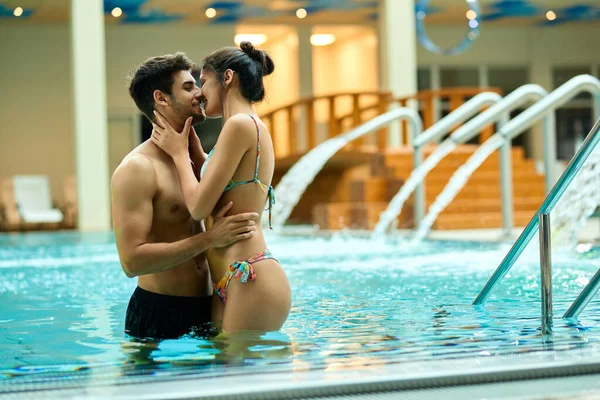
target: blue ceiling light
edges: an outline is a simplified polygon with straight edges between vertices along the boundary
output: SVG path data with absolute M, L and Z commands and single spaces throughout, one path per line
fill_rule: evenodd
M 104 0 L 104 7 L 105 13 L 111 13 L 114 8 L 120 8 L 123 12 L 123 17 L 119 19 L 119 22 L 123 24 L 154 24 L 165 23 L 182 20 L 186 18 L 186 14 L 173 14 L 157 9 L 143 10 L 142 8 L 149 0 Z
M 234 11 L 242 7 L 243 6 L 241 2 L 239 1 L 232 2 L 216 1 L 217 2 L 213 2 L 206 7 L 209 8 L 213 8 L 218 11 L 220 10 L 229 11 Z
M 444 9 L 440 7 L 430 5 L 428 1 L 424 3 L 420 3 L 420 2 L 415 5 L 415 12 L 417 15 L 417 17 L 427 15 L 432 15 L 437 14 L 443 11 L 444 11 Z M 418 13 L 421 12 L 421 14 Z
M 122 23 L 133 24 L 150 24 L 165 23 L 182 20 L 187 16 L 184 14 L 173 14 L 167 13 L 161 10 L 152 9 L 147 11 L 138 10 L 137 12 L 132 12 L 124 14 L 124 18 L 122 19 Z
M 268 17 L 275 14 L 276 13 L 273 13 L 269 10 L 263 7 L 253 6 L 249 7 L 244 7 L 239 10 L 239 12 L 235 13 L 240 17 Z
M 308 5 L 304 7 L 303 8 L 307 11 L 308 15 L 313 14 L 326 9 L 317 5 Z M 295 11 L 294 12 L 295 14 Z
M 321 9 L 328 10 L 348 10 L 357 9 L 357 3 L 349 1 L 331 0 L 324 0 L 322 1 L 313 1 L 313 5 L 318 5 Z
M 426 33 L 425 26 L 425 19 L 430 9 L 429 6 L 429 0 L 419 0 L 415 8 L 416 17 L 417 39 L 424 48 L 433 53 L 445 55 L 456 55 L 464 52 L 470 48 L 473 42 L 479 35 L 480 28 L 481 24 L 479 19 L 480 17 L 480 9 L 478 0 L 466 0 L 469 10 L 474 11 L 474 18 L 470 20 L 468 25 L 469 31 L 463 41 L 453 48 L 444 49 L 433 43 Z
M 377 8 L 379 7 L 379 3 L 375 1 L 371 2 L 362 2 L 358 4 L 361 6 L 356 8 Z
M 330 10 L 339 11 L 366 9 L 378 8 L 379 4 L 377 1 L 372 1 L 342 0 L 287 0 L 291 2 L 298 3 L 297 6 L 306 9 L 309 14 L 314 12 Z
M 209 20 L 209 24 L 229 24 L 236 23 L 241 19 L 238 13 L 243 6 L 240 1 L 229 2 L 223 1 L 216 1 L 207 5 L 207 8 L 214 8 L 217 12 L 217 16 Z
M 104 0 L 104 9 L 105 13 L 110 13 L 113 9 L 118 7 L 125 13 L 135 13 L 149 0 Z
M 492 21 L 504 18 L 516 18 L 537 16 L 542 14 L 542 10 L 530 3 L 529 0 L 501 0 L 489 5 L 489 8 L 494 10 L 490 13 L 482 15 L 482 20 L 487 21 Z
M 551 21 L 549 20 L 542 21 L 539 25 L 546 26 L 552 26 L 569 22 L 580 22 L 600 20 L 600 8 L 595 6 L 583 5 L 576 5 L 560 9 L 555 11 L 557 18 Z
M 15 11 L 15 9 L 6 7 L 2 4 L 0 4 L 0 18 L 26 18 L 32 15 L 33 11 L 33 9 L 27 9 L 23 8 L 22 14 L 20 16 L 16 16 L 14 15 Z
M 210 20 L 210 24 L 229 24 L 238 22 L 240 18 L 237 16 L 233 14 L 223 14 L 219 15 L 218 13 L 217 17 L 214 18 Z
M 310 2 L 310 6 L 317 7 L 323 10 L 352 10 L 365 9 L 376 8 L 380 5 L 375 1 L 366 2 L 360 1 L 336 0 L 313 0 Z
M 309 0 L 308 3 L 314 6 L 318 6 L 324 8 L 336 8 L 345 7 L 349 4 L 353 2 L 350 1 L 342 0 Z
M 263 6 L 246 6 L 239 2 L 213 2 L 208 6 L 217 10 L 217 17 L 210 20 L 209 24 L 226 24 L 235 23 L 247 17 L 259 17 L 263 18 L 268 17 L 279 17 L 277 16 L 288 15 L 284 12 L 271 10 Z

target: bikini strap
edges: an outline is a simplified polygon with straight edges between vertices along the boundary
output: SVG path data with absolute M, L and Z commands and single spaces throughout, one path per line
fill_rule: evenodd
M 257 122 L 253 116 L 249 114 L 249 115 L 253 121 L 256 127 L 257 133 L 257 154 L 255 172 L 254 177 L 254 181 L 258 181 L 259 166 L 260 158 L 260 131 Z
M 254 117 L 249 114 L 253 121 L 256 127 L 257 131 L 257 152 L 256 165 L 254 177 L 253 181 L 249 182 L 256 182 L 260 184 L 267 192 L 268 201 L 269 223 L 269 228 L 272 229 L 272 208 L 275 203 L 274 189 L 273 189 L 272 185 L 268 186 L 264 185 L 258 178 L 259 167 L 260 157 L 260 130 L 258 125 Z

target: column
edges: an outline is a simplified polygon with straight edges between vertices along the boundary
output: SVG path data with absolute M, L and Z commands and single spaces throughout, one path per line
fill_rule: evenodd
M 313 89 L 313 67 L 312 46 L 310 40 L 312 33 L 312 25 L 298 25 L 297 30 L 298 58 L 297 62 L 298 68 L 298 93 L 300 98 L 309 98 L 314 96 Z M 316 137 L 316 126 L 314 117 L 315 115 L 314 106 L 311 111 L 305 107 L 300 107 L 298 116 L 296 133 L 298 146 L 306 151 L 310 150 L 309 139 L 303 132 Z
M 479 64 L 478 67 L 478 73 L 479 87 L 481 88 L 485 88 L 489 87 L 489 70 L 487 65 L 485 64 Z
M 417 43 L 415 21 L 415 0 L 382 0 L 380 4 L 379 32 L 381 76 L 381 88 L 392 92 L 395 97 L 409 96 L 417 93 Z M 399 124 L 395 124 L 389 128 L 389 142 L 391 146 L 401 145 Z
M 297 27 L 298 43 L 298 52 L 299 82 L 300 88 L 299 92 L 301 98 L 309 97 L 313 97 L 313 76 L 312 53 L 312 46 L 310 42 L 310 38 L 312 33 L 312 26 L 308 25 L 301 25 Z
M 71 41 L 73 88 L 76 170 L 78 192 L 79 230 L 84 231 L 98 231 L 111 229 L 108 157 L 106 93 L 104 13 L 102 0 L 71 0 Z
M 535 29 L 530 36 L 531 60 L 529 72 L 529 79 L 531 83 L 540 85 L 550 93 L 553 89 L 552 65 L 547 54 L 535 44 L 538 43 L 543 30 Z M 540 121 L 534 125 L 528 134 L 527 141 L 530 152 L 530 156 L 537 162 L 543 161 L 543 145 L 542 122 Z
M 441 68 L 439 64 L 435 64 L 430 67 L 431 75 L 431 90 L 441 90 Z M 434 108 L 433 112 L 434 118 L 434 123 L 437 123 L 442 117 L 442 106 L 440 98 L 436 98 L 433 104 Z M 442 140 L 440 139 L 436 141 L 438 143 Z

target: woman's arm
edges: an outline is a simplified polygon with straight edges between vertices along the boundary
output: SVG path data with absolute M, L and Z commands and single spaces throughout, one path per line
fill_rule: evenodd
M 202 164 L 206 161 L 207 155 L 204 151 L 200 141 L 195 130 L 193 126 L 190 128 L 189 139 L 189 152 L 191 160 L 195 164 L 197 168 L 201 168 Z
M 211 159 L 206 168 L 202 180 L 198 182 L 189 163 L 189 155 L 182 143 L 188 141 L 189 127 L 179 134 L 165 121 L 160 121 L 165 128 L 156 127 L 152 137 L 153 142 L 167 152 L 174 160 L 178 173 L 186 205 L 192 217 L 196 220 L 201 220 L 210 215 L 238 167 L 243 156 L 256 142 L 256 135 L 255 128 L 251 120 L 243 115 L 237 115 L 230 118 L 225 124 L 221 132 Z
M 153 215 L 153 197 L 158 189 L 154 169 L 151 162 L 145 157 L 137 155 L 124 162 L 115 172 L 111 180 L 113 225 L 118 253 L 123 270 L 128 277 L 132 277 L 161 272 L 172 268 L 195 257 L 210 248 L 224 247 L 237 241 L 247 239 L 254 235 L 255 226 L 253 220 L 258 219 L 258 213 L 247 213 L 224 217 L 231 208 L 231 204 L 220 210 L 210 231 L 198 233 L 194 236 L 174 242 L 153 243 L 149 240 Z

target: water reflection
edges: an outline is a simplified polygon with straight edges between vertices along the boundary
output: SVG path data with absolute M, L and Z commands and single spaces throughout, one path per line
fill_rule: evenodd
M 266 361 L 266 364 L 285 363 L 294 355 L 294 344 L 288 336 L 281 332 L 270 332 L 266 333 L 252 332 L 220 333 L 213 327 L 201 331 L 210 333 L 206 337 L 199 336 L 197 332 L 178 339 L 158 340 L 129 338 L 121 343 L 121 351 L 128 361 L 127 365 L 142 366 L 151 366 L 155 368 L 163 368 L 170 366 L 244 365 L 249 364 L 255 364 L 259 361 Z
M 495 267 L 495 260 L 503 257 L 505 249 L 494 247 L 449 247 L 427 244 L 409 251 L 390 245 L 379 256 L 375 253 L 347 255 L 339 249 L 323 261 L 311 251 L 311 261 L 288 259 L 286 265 L 294 293 L 293 309 L 281 332 L 264 334 L 242 333 L 233 335 L 217 334 L 218 329 L 200 330 L 177 340 L 140 340 L 127 337 L 123 332 L 125 309 L 135 282 L 124 279 L 118 264 L 100 262 L 110 244 L 97 243 L 92 246 L 79 243 L 63 246 L 60 251 L 47 248 L 18 249 L 17 255 L 29 263 L 24 267 L 0 268 L 0 391 L 14 384 L 50 385 L 61 379 L 71 382 L 119 383 L 128 379 L 166 379 L 181 375 L 207 377 L 278 371 L 296 372 L 318 370 L 333 374 L 342 371 L 377 371 L 390 364 L 511 355 L 538 352 L 560 352 L 577 348 L 597 349 L 600 333 L 596 328 L 600 320 L 600 301 L 592 301 L 579 320 L 555 320 L 552 336 L 543 336 L 540 331 L 539 274 L 538 253 L 518 265 L 499 286 L 486 305 L 474 307 L 470 304 Z M 582 279 L 595 273 L 600 252 L 591 250 L 596 256 L 553 256 L 556 275 L 554 282 L 556 316 L 581 292 Z M 296 240 L 280 245 L 294 247 L 294 252 L 314 242 Z M 369 247 L 362 241 L 357 249 Z M 53 268 L 66 260 L 65 266 Z M 323 243 L 323 252 L 330 251 Z M 77 260 L 87 258 L 86 264 Z

